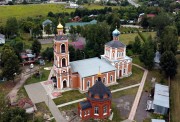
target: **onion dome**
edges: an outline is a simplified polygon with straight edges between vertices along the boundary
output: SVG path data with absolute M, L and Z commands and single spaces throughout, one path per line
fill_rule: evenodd
M 98 81 L 90 88 L 89 89 L 87 96 L 90 100 L 101 101 L 110 100 L 112 97 L 110 89 L 103 84 L 100 77 L 98 77 Z
M 63 27 L 61 23 L 59 23 L 59 26 L 58 24 L 57 29 L 63 29 Z
M 112 33 L 113 36 L 119 36 L 120 34 L 120 33 L 117 29 L 117 27 Z

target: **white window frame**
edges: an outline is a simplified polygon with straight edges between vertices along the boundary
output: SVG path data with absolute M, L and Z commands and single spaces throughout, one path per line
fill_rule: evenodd
M 103 115 L 107 115 L 107 106 L 106 104 L 103 108 Z
M 99 115 L 99 107 L 95 106 L 94 109 L 94 115 Z

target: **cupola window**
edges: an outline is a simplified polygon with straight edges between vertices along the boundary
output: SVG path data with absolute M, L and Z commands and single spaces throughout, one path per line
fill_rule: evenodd
M 62 44 L 61 47 L 61 53 L 65 53 L 65 44 Z
M 99 114 L 99 107 L 95 106 L 97 107 L 94 107 L 94 114 L 97 115 Z

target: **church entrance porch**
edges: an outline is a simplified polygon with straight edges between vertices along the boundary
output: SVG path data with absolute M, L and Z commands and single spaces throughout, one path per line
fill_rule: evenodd
M 65 79 L 63 82 L 63 88 L 67 88 L 67 81 Z

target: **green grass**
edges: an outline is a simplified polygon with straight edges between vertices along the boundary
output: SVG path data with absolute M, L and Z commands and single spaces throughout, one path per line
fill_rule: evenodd
M 128 34 L 121 34 L 120 37 L 120 41 L 123 43 L 127 45 L 128 44 L 131 42 L 134 42 L 135 37 L 140 35 L 137 34 L 139 33 L 130 33 Z M 156 33 L 157 32 L 142 32 L 142 34 L 143 34 L 145 38 L 147 38 L 151 35 L 153 37 L 155 37 Z M 139 36 L 139 38 L 140 38 L 140 37 Z
M 175 78 L 171 81 L 170 96 L 171 97 L 170 100 L 170 106 L 171 122 L 179 122 L 180 118 L 179 114 L 180 112 L 180 55 L 177 55 L 176 57 L 179 65 L 178 66 L 178 73 Z
M 143 62 L 140 61 L 139 56 L 133 56 L 133 61 L 132 59 L 133 63 L 134 63 L 139 65 L 143 67 L 145 67 L 143 63 Z
M 140 83 L 141 79 L 143 75 L 143 70 L 140 69 L 134 66 L 133 66 L 132 70 L 133 74 L 130 76 L 129 77 L 118 80 L 118 84 L 116 85 L 110 86 L 108 87 L 112 90 L 124 87 L 131 85 L 133 85 L 139 83 Z M 81 94 L 78 90 L 74 90 L 72 91 L 64 92 L 62 97 L 61 97 L 54 99 L 55 104 L 58 105 L 68 102 L 83 98 L 85 97 L 85 94 Z
M 85 96 L 85 94 L 81 94 L 78 90 L 73 90 L 69 91 L 62 93 L 62 97 L 61 97 L 54 99 L 55 104 L 57 105 L 72 101 L 86 97 Z
M 5 6 L 1 6 L 0 9 L 1 12 L 0 17 L 0 25 L 5 23 L 7 19 L 7 18 L 12 17 L 17 17 L 15 18 L 20 19 L 30 17 L 41 16 L 45 16 L 51 11 L 55 13 L 60 12 L 67 12 L 69 13 L 74 11 L 76 9 L 65 9 L 64 5 L 60 4 L 33 4 L 29 5 L 21 5 Z
M 45 113 L 51 116 L 52 116 L 52 115 L 48 107 L 45 103 L 46 102 L 42 102 L 40 103 L 36 103 L 37 110 L 37 114 L 38 112 L 42 113 L 42 115 Z
M 141 77 L 142 79 L 143 73 L 144 71 L 134 66 L 132 66 L 132 75 L 126 78 L 125 78 L 118 80 L 118 84 L 116 85 L 110 86 L 108 87 L 112 90 L 124 87 L 136 84 L 141 82 Z
M 42 51 L 47 50 L 45 49 L 49 47 L 49 48 L 53 47 L 53 43 L 49 43 L 51 44 L 42 44 L 41 47 L 42 45 L 41 52 L 44 52 Z
M 75 11 L 75 9 L 66 9 L 64 6 L 66 5 L 58 4 L 30 4 L 28 5 L 21 5 L 5 6 L 1 6 L 0 9 L 1 14 L 0 15 L 0 25 L 4 25 L 5 24 L 7 19 L 11 17 L 15 17 L 19 20 L 20 19 L 24 19 L 28 17 L 30 17 L 43 16 L 43 17 L 47 16 L 48 12 L 50 12 L 50 11 L 54 13 L 66 12 L 70 13 Z M 108 6 L 102 6 L 93 4 L 89 5 L 85 4 L 84 7 L 90 9 L 90 10 L 95 9 L 102 9 Z M 117 7 L 112 7 L 115 8 L 119 8 Z
M 112 94 L 113 98 L 119 98 L 126 95 L 136 95 L 138 88 L 132 88 L 130 89 L 129 89 L 117 92 Z M 118 122 L 123 120 L 121 116 L 120 117 L 120 112 L 119 111 L 116 107 L 116 104 L 114 103 L 112 103 L 112 110 L 114 114 L 113 116 L 113 120 L 111 121 L 116 122 Z M 70 110 L 77 109 L 78 103 L 75 103 L 67 106 L 61 107 L 58 109 L 61 111 L 65 111 Z M 105 121 L 108 122 L 110 121 Z

